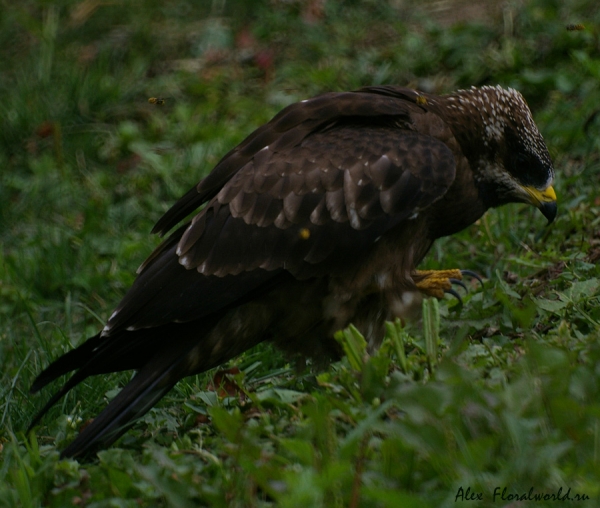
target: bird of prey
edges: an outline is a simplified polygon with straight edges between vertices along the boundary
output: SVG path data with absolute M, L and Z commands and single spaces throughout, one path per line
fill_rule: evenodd
M 416 268 L 437 238 L 453 234 L 476 222 L 488 208 L 516 202 L 536 205 L 550 222 L 556 215 L 556 195 L 553 189 L 554 169 L 546 147 L 523 96 L 513 89 L 485 86 L 438 96 L 394 86 L 376 86 L 343 93 L 328 93 L 290 105 L 225 155 L 210 174 L 177 201 L 152 230 L 162 236 L 181 223 L 140 267 L 137 278 L 100 333 L 53 362 L 32 384 L 33 393 L 67 372 L 76 371 L 34 419 L 33 426 L 57 399 L 90 375 L 136 369 L 136 375 L 62 453 L 63 457 L 81 457 L 112 443 L 181 379 L 217 366 L 263 341 L 272 341 L 287 351 L 321 359 L 341 356 L 333 333 L 353 323 L 374 347 L 383 335 L 384 321 L 403 316 L 421 294 L 441 297 L 462 274 L 460 270 L 420 271 Z

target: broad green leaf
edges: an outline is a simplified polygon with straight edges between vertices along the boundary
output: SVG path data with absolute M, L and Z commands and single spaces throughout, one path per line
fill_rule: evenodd
M 534 301 L 537 307 L 538 307 L 549 312 L 556 313 L 561 310 L 565 308 L 568 304 L 568 302 L 561 300 L 552 300 L 541 298 L 539 298 Z

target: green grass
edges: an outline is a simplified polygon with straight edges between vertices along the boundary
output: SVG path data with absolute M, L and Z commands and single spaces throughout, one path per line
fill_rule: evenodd
M 382 507 L 509 506 L 517 492 L 586 494 L 589 502 L 524 502 L 523 506 L 595 506 L 600 504 L 600 200 L 600 6 L 595 0 L 542 1 L 488 5 L 483 17 L 461 18 L 466 1 L 440 13 L 440 2 L 311 1 L 147 2 L 115 3 L 31 0 L 17 3 L 4 0 L 0 5 L 0 377 L 0 506 L 87 506 Z M 58 460 L 58 452 L 131 376 L 127 373 L 86 380 L 52 409 L 33 435 L 22 434 L 50 391 L 31 397 L 27 391 L 36 374 L 53 359 L 96 333 L 133 280 L 135 270 L 158 241 L 147 233 L 165 210 L 214 166 L 221 156 L 285 105 L 317 93 L 380 83 L 403 84 L 441 93 L 460 87 L 497 83 L 518 88 L 526 95 L 556 164 L 559 217 L 549 228 L 538 211 L 517 204 L 492 211 L 466 231 L 436 243 L 423 266 L 470 268 L 487 278 L 483 290 L 473 283 L 460 311 L 451 299 L 439 303 L 440 322 L 431 314 L 424 334 L 418 322 L 404 330 L 391 326 L 382 350 L 369 357 L 355 332 L 339 334 L 350 356 L 325 370 L 298 374 L 285 357 L 264 344 L 231 362 L 225 393 L 212 389 L 214 372 L 184 380 L 111 449 L 101 452 L 95 464 Z M 483 501 L 454 500 L 470 487 Z M 584 23 L 584 31 L 566 31 L 569 23 Z M 493 496 L 495 488 L 508 487 L 504 500 Z M 164 106 L 148 104 L 148 97 L 165 98 Z

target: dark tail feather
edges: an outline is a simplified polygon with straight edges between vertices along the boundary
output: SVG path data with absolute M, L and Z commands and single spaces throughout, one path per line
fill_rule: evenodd
M 131 352 L 138 344 L 140 337 L 135 341 L 128 342 L 108 339 L 99 334 L 87 340 L 84 344 L 60 357 L 47 367 L 35 380 L 30 389 L 30 393 L 35 393 L 59 377 L 73 370 L 78 369 L 69 379 L 59 391 L 54 394 L 40 411 L 36 414 L 28 428 L 28 432 L 39 423 L 42 418 L 50 408 L 69 391 L 90 376 L 106 371 L 111 372 L 130 369 L 136 367 L 130 359 L 136 355 Z M 147 340 L 148 351 L 152 351 L 154 344 L 152 334 Z M 143 354 L 138 352 L 137 357 L 142 360 Z
M 186 359 L 190 347 L 176 356 L 169 354 L 156 355 L 153 360 L 146 364 L 109 404 L 79 435 L 61 454 L 61 458 L 70 457 L 84 457 L 89 455 L 97 449 L 108 446 L 118 439 L 133 423 L 150 409 L 183 377 L 188 374 L 185 367 Z
M 35 380 L 30 389 L 30 393 L 35 393 L 59 377 L 71 371 L 78 369 L 58 392 L 54 394 L 44 407 L 37 413 L 29 427 L 28 432 L 36 425 L 50 408 L 54 404 L 70 390 L 88 377 L 107 372 L 115 372 L 140 368 L 153 357 L 153 352 L 160 348 L 160 343 L 165 331 L 161 328 L 125 332 L 125 338 L 123 332 L 109 337 L 103 337 L 99 334 L 88 339 L 84 344 L 60 357 L 47 367 Z M 190 331 L 183 325 L 174 325 L 176 331 L 181 330 L 182 334 Z
M 57 378 L 86 364 L 88 360 L 92 357 L 93 351 L 104 339 L 97 334 L 75 349 L 68 352 L 56 360 L 37 376 L 30 389 L 30 393 L 35 393 Z
M 80 370 L 72 376 L 59 391 L 54 394 L 40 411 L 35 416 L 29 426 L 27 432 L 29 432 L 35 427 L 50 408 L 64 395 L 78 384 L 89 376 L 88 372 L 84 370 Z M 41 386 L 43 386 L 53 379 L 53 377 Z M 34 391 L 32 386 L 32 392 Z

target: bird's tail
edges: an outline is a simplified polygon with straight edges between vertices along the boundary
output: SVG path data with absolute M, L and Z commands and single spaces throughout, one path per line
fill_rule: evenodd
M 51 382 L 63 375 L 74 370 L 76 371 L 62 387 L 59 391 L 55 393 L 33 419 L 29 427 L 28 432 L 39 423 L 46 412 L 61 398 L 69 391 L 90 376 L 108 372 L 116 372 L 124 370 L 139 369 L 150 360 L 160 346 L 161 329 L 149 330 L 141 330 L 131 334 L 132 338 L 128 341 L 123 340 L 122 333 L 112 337 L 102 337 L 101 333 L 92 337 L 75 349 L 68 352 L 49 365 L 34 381 L 30 389 L 30 393 L 36 393 Z
M 62 451 L 61 458 L 71 457 L 75 458 L 88 456 L 96 450 L 110 445 L 122 435 L 136 420 L 142 416 L 182 378 L 189 373 L 185 367 L 190 347 L 170 354 L 163 351 L 140 369 L 134 377 L 95 419 L 79 434 L 77 438 Z

